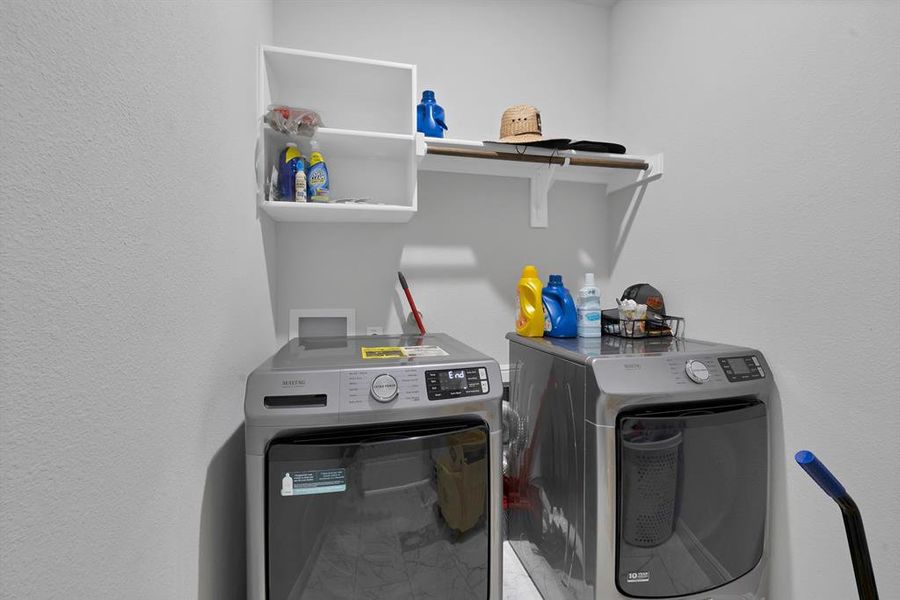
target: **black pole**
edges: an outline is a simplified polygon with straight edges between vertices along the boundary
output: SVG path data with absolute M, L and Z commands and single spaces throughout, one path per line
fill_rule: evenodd
M 849 494 L 845 495 L 836 499 L 842 513 L 848 541 L 859 596 L 861 600 L 878 600 L 878 594 L 861 514 L 855 502 Z

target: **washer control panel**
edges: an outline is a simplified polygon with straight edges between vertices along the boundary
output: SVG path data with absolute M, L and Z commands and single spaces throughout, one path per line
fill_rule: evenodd
M 718 358 L 719 364 L 730 382 L 740 382 L 765 378 L 765 372 L 758 358 L 754 355 L 722 358 Z
M 487 371 L 486 367 L 471 367 L 466 368 L 439 370 L 426 370 L 425 379 L 428 400 L 440 400 L 485 394 L 489 393 L 490 389 Z
M 421 372 L 413 368 L 387 369 L 371 369 L 346 370 L 341 373 L 340 402 L 341 410 L 384 410 L 413 405 L 424 399 L 420 382 Z
M 371 385 L 371 395 L 377 401 L 383 403 L 388 403 L 395 399 L 398 395 L 398 385 L 396 380 L 391 374 L 380 374 L 375 377 Z
M 706 383 L 710 378 L 710 373 L 705 364 L 698 360 L 688 360 L 685 365 L 685 372 L 689 379 L 695 383 L 700 384 Z
M 340 412 L 381 411 L 393 411 L 428 406 L 430 401 L 441 401 L 445 402 L 466 401 L 469 397 L 481 399 L 503 391 L 497 369 L 484 364 L 472 363 L 451 368 L 445 365 L 429 365 L 402 367 L 351 369 L 342 370 L 340 374 L 340 388 L 332 393 L 338 400 Z

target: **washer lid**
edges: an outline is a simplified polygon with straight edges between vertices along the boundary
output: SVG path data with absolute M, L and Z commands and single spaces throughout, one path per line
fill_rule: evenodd
M 262 368 L 267 367 L 272 370 L 290 370 L 294 371 L 370 367 L 382 368 L 494 360 L 446 334 L 387 335 L 373 336 L 294 338 L 283 347 Z

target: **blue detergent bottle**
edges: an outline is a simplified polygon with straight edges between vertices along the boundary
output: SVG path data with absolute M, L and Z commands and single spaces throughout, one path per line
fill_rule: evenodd
M 422 133 L 426 136 L 440 138 L 444 138 L 444 130 L 448 129 L 445 120 L 445 113 L 443 108 L 435 102 L 434 90 L 423 90 L 422 99 L 420 103 L 417 107 L 417 131 Z
M 550 337 L 569 338 L 577 337 L 577 310 L 570 292 L 563 286 L 562 275 L 550 275 L 547 286 L 543 288 L 542 294 L 545 316 L 545 335 Z
M 281 153 L 279 158 L 277 183 L 279 200 L 286 201 L 295 201 L 295 181 L 298 168 L 303 168 L 301 156 L 296 143 L 288 143 Z

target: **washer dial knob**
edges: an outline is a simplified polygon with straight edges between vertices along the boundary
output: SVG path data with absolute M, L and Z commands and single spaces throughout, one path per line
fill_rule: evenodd
M 374 379 L 371 385 L 371 394 L 374 399 L 381 403 L 386 403 L 390 402 L 396 398 L 398 394 L 398 385 L 396 380 L 392 375 L 386 374 L 381 374 Z
M 685 366 L 685 371 L 690 380 L 698 384 L 706 383 L 710 378 L 710 374 L 708 369 L 705 364 L 697 360 L 688 360 Z

